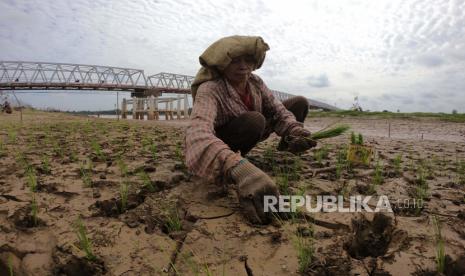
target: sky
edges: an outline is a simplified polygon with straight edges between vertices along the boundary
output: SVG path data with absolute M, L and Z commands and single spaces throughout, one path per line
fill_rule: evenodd
M 287 1 L 219 0 L 174 1 L 154 0 L 148 1 L 108 0 L 38 1 L 0 0 L 0 60 L 11 60 L 91 64 L 144 69 L 146 75 L 168 72 L 194 76 L 199 68 L 198 58 L 210 44 L 222 37 L 233 35 L 260 35 L 270 47 L 263 67 L 256 71 L 270 88 L 324 102 L 345 109 L 351 107 L 356 96 L 363 109 L 409 112 L 465 112 L 465 0 L 291 0 Z M 37 107 L 52 107 L 66 110 L 113 109 L 116 101 L 115 93 L 96 92 L 78 96 L 67 93 L 51 94 L 17 94 L 22 101 Z

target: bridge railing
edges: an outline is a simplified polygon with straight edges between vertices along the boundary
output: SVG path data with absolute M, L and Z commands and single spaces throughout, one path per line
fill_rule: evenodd
M 190 90 L 191 85 L 194 80 L 194 77 L 185 75 L 175 74 L 162 72 L 148 77 L 148 84 L 153 87 L 173 88 L 176 89 L 188 89 Z
M 131 91 L 139 95 L 158 95 L 162 93 L 190 94 L 190 87 L 194 80 L 193 76 L 182 75 L 164 72 L 146 77 L 143 70 L 127 68 L 93 65 L 58 63 L 54 63 L 19 61 L 0 61 L 0 90 L 46 90 L 50 89 L 61 90 L 86 89 L 89 90 L 110 90 Z M 327 109 L 338 109 L 327 104 L 309 99 L 309 102 L 312 107 L 319 107 Z M 288 93 L 272 90 L 273 93 L 279 100 L 283 101 L 294 96 Z
M 101 66 L 95 65 L 72 64 L 58 63 L 28 62 L 16 62 L 2 61 L 0 64 L 0 83 L 53 84 L 108 84 L 116 86 L 122 86 L 126 85 L 133 86 L 147 86 L 145 75 L 143 70 L 126 68 Z

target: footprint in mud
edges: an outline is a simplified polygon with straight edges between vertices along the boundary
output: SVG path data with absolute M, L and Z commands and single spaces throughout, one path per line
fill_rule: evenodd
M 374 257 L 383 256 L 387 251 L 393 236 L 393 233 L 395 228 L 392 222 L 392 218 L 381 213 L 376 213 L 372 221 L 370 221 L 364 216 L 358 219 L 353 219 L 352 222 L 353 233 L 349 239 L 344 245 L 344 249 L 354 258 L 361 259 L 369 256 Z

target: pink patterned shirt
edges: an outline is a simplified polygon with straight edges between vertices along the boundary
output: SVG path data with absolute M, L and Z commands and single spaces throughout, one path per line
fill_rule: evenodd
M 240 115 L 249 111 L 234 88 L 225 80 L 225 79 L 221 78 L 216 80 L 208 81 L 200 85 L 198 89 L 190 118 L 190 123 L 186 130 L 185 143 L 185 155 L 187 168 L 195 175 L 212 179 L 224 175 L 243 158 L 239 152 L 234 152 L 220 139 L 215 134 L 215 129 L 224 125 Z M 261 113 L 266 118 L 265 139 L 273 130 L 280 136 L 287 135 L 294 127 L 303 127 L 302 123 L 297 122 L 293 114 L 285 108 L 283 104 L 278 100 L 266 86 L 261 78 L 252 74 L 248 84 L 252 98 L 253 110 Z

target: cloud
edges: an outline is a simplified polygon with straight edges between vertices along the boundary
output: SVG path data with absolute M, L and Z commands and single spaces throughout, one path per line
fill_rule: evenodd
M 309 76 L 307 79 L 310 86 L 319 88 L 328 87 L 330 86 L 330 83 L 328 78 L 326 74 L 324 73 L 317 76 Z
M 353 73 L 349 72 L 341 72 L 341 74 L 344 78 L 351 79 L 355 77 L 355 75 Z
M 371 100 L 364 103 L 366 109 L 384 108 L 383 104 L 393 105 L 389 109 L 420 111 L 448 111 L 456 109 L 463 113 L 465 104 L 463 74 L 465 70 L 465 28 L 465 0 L 381 0 L 375 1 L 295 0 L 292 5 L 279 0 L 259 1 L 200 0 L 195 2 L 186 0 L 170 1 L 166 0 L 116 1 L 93 0 L 55 1 L 19 1 L 5 0 L 0 2 L 0 60 L 24 60 L 107 65 L 144 69 L 147 75 L 165 72 L 194 75 L 199 68 L 198 57 L 211 43 L 224 36 L 238 34 L 262 36 L 271 47 L 262 68 L 256 72 L 262 76 L 270 88 L 311 97 L 330 103 L 339 98 L 338 106 L 351 107 L 354 92 Z M 50 96 L 50 103 L 87 108 L 89 95 L 87 95 L 71 104 Z M 424 93 L 432 93 L 438 96 L 436 104 L 426 107 L 417 100 L 409 101 L 403 95 L 416 99 L 424 97 Z M 383 96 L 390 98 L 388 103 L 382 102 Z M 96 96 L 100 104 L 104 106 L 105 102 Z
M 426 67 L 436 67 L 440 66 L 444 63 L 444 59 L 438 56 L 432 55 L 428 55 L 420 57 L 417 60 L 418 64 L 419 64 Z

